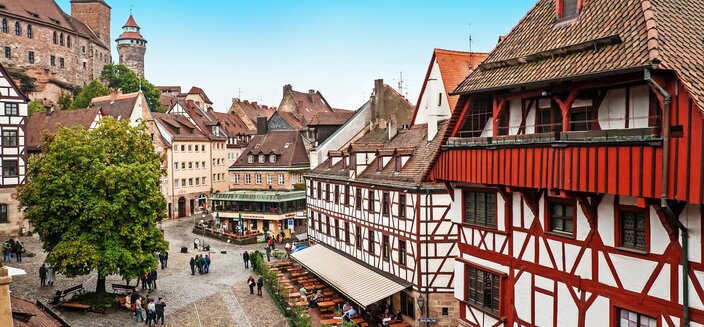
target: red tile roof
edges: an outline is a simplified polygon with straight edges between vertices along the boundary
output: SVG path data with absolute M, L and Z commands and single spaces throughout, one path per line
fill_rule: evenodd
M 674 70 L 688 89 L 700 108 L 704 107 L 704 68 L 701 64 L 704 60 L 704 0 L 586 0 L 577 20 L 556 24 L 555 15 L 555 0 L 540 0 L 496 47 L 485 61 L 459 85 L 455 92 L 467 93 L 504 88 L 538 82 L 557 81 L 568 78 L 648 67 L 654 62 L 660 62 L 659 68 Z
M 13 317 L 13 322 L 15 327 L 61 327 L 64 325 L 54 318 L 36 304 L 36 303 L 13 294 L 10 294 L 11 305 Z
M 118 37 L 117 41 L 122 40 L 129 39 L 145 41 L 146 43 L 146 40 L 140 33 L 136 32 L 124 32 Z
M 434 57 L 438 64 L 446 92 L 451 92 L 468 76 L 470 72 L 478 66 L 483 60 L 487 58 L 488 53 L 465 52 L 440 49 L 434 49 Z M 449 107 L 453 110 L 458 100 L 459 96 L 448 96 Z
M 92 99 L 90 108 L 101 108 L 104 114 L 112 117 L 119 121 L 123 121 L 129 119 L 139 96 L 139 92 L 133 92 L 133 93 L 105 96 Z
M 95 120 L 97 115 L 101 113 L 100 108 L 87 108 L 89 109 L 67 110 L 61 110 L 50 113 L 35 113 L 28 119 L 26 141 L 30 150 L 39 150 L 43 144 L 44 140 L 44 133 L 54 134 L 62 127 L 68 127 L 81 126 L 87 130 Z
M 238 135 L 247 135 L 255 133 L 249 130 L 244 122 L 239 116 L 232 114 L 223 113 L 219 112 L 213 112 L 211 113 L 218 122 L 220 122 L 220 126 L 230 137 L 234 137 Z
M 213 103 L 208 97 L 202 89 L 198 87 L 194 86 L 189 90 L 188 94 L 196 94 L 202 97 L 204 100 L 206 104 L 210 104 L 212 105 Z
M 310 92 L 306 93 L 291 90 L 289 91 L 298 107 L 298 111 L 303 124 L 312 120 L 315 115 L 322 113 L 330 113 L 334 112 L 319 91 L 311 93 Z
M 163 127 L 173 136 L 175 141 L 208 141 L 209 139 L 206 135 L 199 130 L 197 126 L 192 123 L 184 116 L 176 115 L 165 113 L 157 113 L 153 113 L 154 117 L 159 123 Z
M 256 102 L 252 102 L 245 100 L 235 99 L 234 102 L 241 107 L 245 114 L 251 121 L 256 123 L 257 117 L 262 116 L 268 119 L 276 112 L 276 108 L 272 107 L 265 106 L 261 106 Z
M 131 16 L 131 13 L 127 21 L 123 27 L 132 27 L 139 28 L 139 26 L 136 22 L 132 14 Z
M 301 136 L 298 131 L 268 131 L 265 135 L 255 135 L 247 147 L 231 167 L 232 168 L 279 167 L 309 166 L 309 161 L 308 154 Z M 268 156 L 264 163 L 259 163 L 256 157 L 253 163 L 248 163 L 248 155 L 251 154 L 255 156 L 262 154 L 267 155 L 275 153 L 278 157 L 275 163 L 270 163 Z
M 308 123 L 309 126 L 320 125 L 343 125 L 348 119 L 354 115 L 355 111 L 341 110 L 336 110 L 335 112 L 327 113 L 319 113 L 314 116 Z

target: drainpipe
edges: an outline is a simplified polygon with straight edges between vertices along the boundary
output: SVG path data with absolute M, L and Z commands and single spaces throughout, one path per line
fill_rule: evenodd
M 678 217 L 667 204 L 667 183 L 669 160 L 668 160 L 670 140 L 670 111 L 671 97 L 669 93 L 654 80 L 652 79 L 652 75 L 650 69 L 645 69 L 644 74 L 644 79 L 663 99 L 663 118 L 662 122 L 663 132 L 663 144 L 661 190 L 661 206 L 664 212 L 677 226 L 680 231 L 682 239 L 682 264 L 683 268 L 682 273 L 683 311 L 683 326 L 689 326 L 689 281 L 688 270 L 689 266 L 688 261 L 688 230 L 680 221 Z
M 426 221 L 425 226 L 425 249 L 426 253 L 425 266 L 426 281 L 425 285 L 426 289 L 426 298 L 425 309 L 426 313 L 425 314 L 426 318 L 429 318 L 429 307 L 430 303 L 429 294 L 429 275 L 428 242 L 428 220 L 430 219 L 429 215 L 429 194 L 430 190 L 426 189 L 425 210 L 426 211 L 425 218 Z M 429 327 L 429 322 L 426 322 L 426 327 Z

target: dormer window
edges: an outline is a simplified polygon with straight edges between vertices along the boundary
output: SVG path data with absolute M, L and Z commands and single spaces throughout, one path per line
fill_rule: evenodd
M 567 20 L 573 18 L 577 16 L 579 12 L 579 3 L 578 5 L 579 0 L 557 0 L 557 12 L 559 20 Z
M 271 154 L 270 156 L 269 154 L 269 162 L 271 163 L 275 163 L 276 161 L 276 156 L 275 154 Z
M 248 160 L 248 163 L 254 163 L 254 155 L 250 154 L 248 156 L 247 162 Z
M 379 157 L 379 159 L 377 161 L 377 171 L 382 171 L 384 166 L 383 161 L 383 157 Z
M 264 163 L 265 161 L 265 156 L 264 154 L 260 154 L 258 157 L 258 162 L 260 163 Z
M 400 172 L 402 165 L 402 160 L 401 156 L 396 156 L 395 159 L 395 172 Z

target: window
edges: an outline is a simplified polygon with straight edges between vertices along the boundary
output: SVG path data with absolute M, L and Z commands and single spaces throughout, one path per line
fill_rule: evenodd
M 327 201 L 331 201 L 332 198 L 331 193 L 331 184 L 327 183 L 326 185 L 325 196 L 325 200 Z
M 174 170 L 179 170 L 180 165 L 179 164 L 178 162 L 174 162 Z
M 276 156 L 275 154 L 271 154 L 270 156 L 269 154 L 269 162 L 271 163 L 275 163 L 276 161 Z
M 362 230 L 360 226 L 356 226 L 355 235 L 355 247 L 359 250 L 363 249 L 362 248 Z
M 182 187 L 186 187 L 186 179 L 182 179 L 181 181 L 181 185 Z
M 264 163 L 265 161 L 265 155 L 261 154 L 258 157 L 258 162 L 260 163 Z
M 339 200 L 340 196 L 339 191 L 339 185 L 335 185 L 334 188 L 334 202 L 335 204 L 339 204 Z
M 356 210 L 361 210 L 362 202 L 362 189 L 360 188 L 356 188 L 355 191 L 355 206 Z
M 58 43 L 58 39 L 57 34 L 54 30 L 53 35 L 53 43 L 56 44 Z
M 87 63 L 84 61 L 82 64 L 84 71 L 87 67 Z
M 201 151 L 204 152 L 205 152 L 205 145 L 201 145 Z
M 335 219 L 335 238 L 338 240 L 340 240 L 340 228 L 339 223 L 340 223 L 339 219 Z
M 267 185 L 273 185 L 273 174 L 269 173 L 268 175 L 267 173 Z
M 50 64 L 52 67 L 56 65 L 56 59 L 54 55 L 51 55 L 50 58 Z
M 368 251 L 370 254 L 374 254 L 375 252 L 375 247 L 374 232 L 373 230 L 369 230 L 368 233 Z
M 27 37 L 28 39 L 32 39 L 33 37 L 33 32 L 32 25 L 27 25 Z
M 320 181 L 317 182 L 316 195 L 316 199 L 321 199 L 322 197 L 322 185 Z
M 4 33 L 8 33 L 8 26 L 7 21 L 4 17 L 2 20 L 2 32 Z
M 180 150 L 181 152 L 185 152 L 185 145 L 181 145 L 180 148 Z
M 240 174 L 234 174 L 234 184 L 240 184 Z
M 7 204 L 0 204 L 0 223 L 9 223 L 8 216 Z
M 35 61 L 35 53 L 33 51 L 29 51 L 28 54 L 28 62 L 33 64 Z
M 382 238 L 382 258 L 386 260 L 388 260 L 390 256 L 389 241 L 389 236 L 387 235 L 383 235 Z
M 657 320 L 654 318 L 624 309 L 618 309 L 618 313 L 617 322 L 618 327 L 629 327 L 633 326 L 642 327 L 657 327 Z M 1 206 L 0 208 L 0 214 L 1 212 Z
M 64 44 L 64 35 L 65 34 L 61 33 L 59 39 L 59 43 L 62 47 Z
M 256 183 L 258 185 L 262 183 L 261 174 L 259 173 L 258 172 L 255 176 L 255 185 Z
M 568 19 L 573 17 L 577 15 L 578 13 L 578 0 L 558 0 L 558 8 L 561 8 L 561 14 L 560 18 L 563 19 Z
M 438 93 L 438 107 L 442 105 L 442 99 L 443 93 Z
M 346 221 L 344 224 L 345 236 L 345 242 L 349 244 L 350 240 L 350 232 L 349 227 L 350 229 L 350 223 Z
M 85 50 L 85 46 L 81 46 L 81 50 L 83 54 L 84 52 L 84 55 L 86 51 Z
M 415 299 L 411 296 L 406 293 L 407 292 L 402 291 L 400 294 L 400 299 L 401 313 L 404 315 L 413 319 L 415 319 Z
M 536 133 L 545 133 L 561 131 L 562 129 L 562 117 L 560 109 L 556 105 L 555 103 L 551 103 L 551 107 L 545 108 L 539 108 L 536 117 Z
M 575 206 L 573 202 L 560 202 L 552 200 L 548 200 L 549 210 L 549 231 L 573 235 L 574 232 Z
M 498 315 L 499 309 L 500 280 L 498 275 L 481 270 L 471 266 L 465 266 L 466 282 L 465 301 L 469 304 Z
M 14 147 L 18 146 L 18 134 L 17 130 L 3 130 L 2 133 L 2 145 L 6 147 Z
M 186 169 L 186 162 L 182 162 L 181 165 L 181 169 L 184 170 Z
M 189 178 L 189 186 L 192 187 L 193 185 L 193 178 Z
M 406 266 L 406 241 L 404 240 L 399 240 L 399 264 L 402 266 Z
M 59 60 L 59 66 L 60 68 L 64 68 L 65 66 L 64 58 L 62 57 L 60 57 Z
M 402 158 L 400 156 L 396 156 L 394 161 L 395 163 L 395 172 L 400 172 L 400 171 L 402 167 Z
M 196 186 L 200 186 L 200 178 L 198 177 L 196 178 L 195 179 L 195 184 Z
M 6 59 L 11 59 L 11 48 L 9 47 L 5 47 L 4 50 L 4 55 Z
M 401 218 L 405 218 L 406 216 L 406 195 L 404 194 L 399 194 L 398 213 L 398 217 Z
M 188 165 L 188 169 L 193 169 L 193 162 L 189 162 Z
M 189 144 L 188 147 L 188 152 L 192 152 L 192 145 Z
M 176 179 L 175 178 L 174 183 L 175 188 L 178 188 L 180 184 L 179 183 L 180 180 L 178 179 Z
M 285 175 L 283 174 L 278 174 L 278 184 L 280 185 L 284 185 L 285 183 Z
M 3 177 L 15 177 L 19 176 L 18 164 L 18 160 L 3 160 L 2 163 Z
M 390 203 L 390 196 L 388 192 L 384 192 L 382 195 L 382 215 L 387 216 L 389 216 Z
M 587 131 L 591 129 L 592 121 L 592 111 L 591 107 L 584 107 L 574 108 L 574 107 L 570 109 L 570 131 Z
M 331 225 L 330 216 L 326 216 L 326 234 L 332 236 L 331 233 Z
M 464 222 L 468 224 L 484 227 L 497 228 L 496 215 L 496 211 L 497 201 L 495 192 L 484 192 L 464 191 Z
M 202 185 L 206 185 L 207 184 L 206 181 L 206 177 L 203 177 L 202 180 Z
M 67 47 L 71 48 L 71 37 L 69 34 L 67 37 Z
M 620 246 L 630 248 L 647 251 L 648 238 L 647 229 L 647 218 L 646 211 L 639 208 L 632 208 L 625 209 L 625 208 L 618 211 L 620 222 L 620 235 L 619 233 Z
M 19 22 L 16 22 L 15 25 L 15 32 L 16 36 L 21 36 L 21 27 Z
M 201 165 L 203 168 L 204 170 L 206 167 L 206 163 L 207 162 L 203 161 L 202 160 Z
M 309 227 L 311 230 L 315 230 L 315 213 L 310 213 L 310 211 L 309 210 L 310 216 L 310 218 L 311 222 Z
M 196 161 L 195 164 L 195 168 L 198 169 L 199 169 L 199 162 Z
M 373 190 L 369 190 L 368 193 L 368 210 L 370 213 L 374 213 L 375 209 L 375 193 Z
M 18 111 L 19 107 L 17 103 L 5 103 L 5 115 L 18 115 Z
M 251 184 L 251 176 L 252 175 L 248 174 L 243 175 L 245 176 L 245 184 Z
M 345 195 L 344 196 L 344 204 L 346 205 L 350 205 L 352 202 L 352 198 L 351 187 L 348 185 L 347 184 L 344 188 Z

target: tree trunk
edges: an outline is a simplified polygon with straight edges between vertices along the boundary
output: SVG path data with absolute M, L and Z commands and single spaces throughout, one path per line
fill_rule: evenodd
M 106 289 L 105 282 L 106 284 L 106 279 L 103 275 L 102 277 L 99 271 L 98 274 L 98 275 L 96 287 L 96 294 L 101 295 L 105 295 L 106 293 Z

